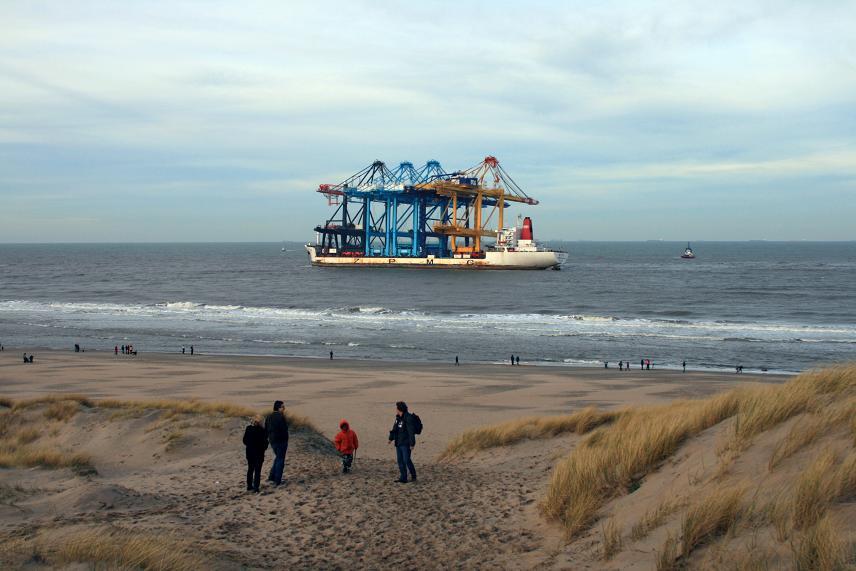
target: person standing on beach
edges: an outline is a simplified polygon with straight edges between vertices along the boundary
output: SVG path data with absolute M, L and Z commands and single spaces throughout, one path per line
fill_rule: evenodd
M 329 356 L 330 360 L 333 360 L 334 356 L 334 354 L 332 350 L 329 352 Z
M 191 356 L 194 355 L 194 347 L 192 344 L 190 347 L 190 352 Z
M 358 448 L 359 444 L 357 435 L 355 431 L 351 429 L 347 420 L 342 419 L 339 424 L 340 432 L 334 437 L 334 445 L 341 455 L 342 463 L 342 473 L 345 474 L 349 473 L 352 467 L 355 452 Z
M 623 371 L 623 361 L 620 360 L 618 363 L 619 369 L 621 371 Z
M 640 370 L 644 370 L 644 359 L 641 359 L 640 362 Z
M 397 461 L 400 473 L 400 478 L 395 482 L 402 483 L 408 483 L 408 470 L 412 481 L 417 481 L 416 470 L 411 458 L 411 454 L 415 444 L 415 427 L 412 415 L 408 412 L 408 408 L 405 402 L 401 401 L 396 403 L 396 415 L 392 429 L 389 434 L 389 442 L 395 446 Z
M 457 354 L 455 357 L 455 365 L 458 366 L 459 366 L 459 357 Z
M 518 354 L 515 358 L 516 360 L 516 365 L 519 366 L 520 364 L 520 358 Z
M 280 400 L 276 400 L 273 406 L 273 412 L 266 417 L 265 424 L 265 428 L 270 444 L 275 456 L 268 478 L 276 486 L 281 485 L 285 464 L 285 457 L 287 452 L 289 436 L 287 421 L 282 410 L 284 403 Z
M 682 363 L 683 372 L 685 373 L 686 371 L 686 363 L 685 359 Z
M 181 349 L 181 353 L 183 356 L 186 352 L 184 345 Z
M 255 416 L 250 425 L 246 427 L 243 438 L 243 442 L 246 448 L 247 470 L 247 491 L 252 491 L 256 493 L 260 492 L 260 481 L 262 465 L 263 465 L 265 452 L 268 446 L 268 440 L 265 428 L 262 425 L 261 416 Z
M 515 363 L 515 359 L 513 353 L 510 358 L 512 367 Z

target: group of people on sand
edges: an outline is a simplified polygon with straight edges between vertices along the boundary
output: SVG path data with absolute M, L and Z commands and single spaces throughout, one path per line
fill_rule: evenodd
M 284 402 L 277 399 L 273 405 L 273 411 L 263 419 L 259 416 L 253 418 L 250 425 L 246 427 L 243 438 L 243 443 L 246 449 L 247 471 L 246 483 L 248 492 L 260 493 L 261 475 L 266 449 L 270 446 L 274 454 L 273 464 L 266 479 L 275 487 L 282 485 L 289 439 L 289 426 L 284 411 Z M 398 483 L 416 482 L 417 476 L 411 455 L 416 443 L 416 435 L 421 434 L 422 428 L 421 420 L 416 414 L 410 413 L 405 402 L 400 401 L 396 403 L 396 415 L 388 437 L 389 444 L 395 446 L 399 473 Z M 343 474 L 349 474 L 353 468 L 354 458 L 359 445 L 357 433 L 351 428 L 347 420 L 343 419 L 339 422 L 339 431 L 332 441 L 340 455 Z
M 118 345 L 114 346 L 114 355 L 118 355 L 121 350 L 121 354 L 125 355 L 129 355 L 136 356 L 137 352 L 134 348 L 134 346 L 130 344 L 123 344 L 120 346 Z

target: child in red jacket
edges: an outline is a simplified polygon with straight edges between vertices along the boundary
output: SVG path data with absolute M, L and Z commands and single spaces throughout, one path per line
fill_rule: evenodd
M 354 454 L 359 445 L 358 438 L 356 432 L 350 429 L 349 423 L 343 419 L 339 423 L 340 431 L 335 437 L 334 442 L 336 448 L 342 456 L 342 473 L 347 473 L 351 470 Z

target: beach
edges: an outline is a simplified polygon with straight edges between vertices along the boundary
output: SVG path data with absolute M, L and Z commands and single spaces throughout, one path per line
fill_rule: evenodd
M 375 568 L 652 569 L 661 553 L 677 561 L 695 551 L 692 567 L 728 562 L 721 547 L 670 554 L 669 546 L 694 504 L 721 493 L 744 494 L 746 481 L 759 480 L 754 502 L 772 502 L 814 463 L 813 441 L 830 455 L 823 472 L 842 482 L 852 439 L 840 430 L 852 416 L 852 369 L 846 383 L 823 381 L 809 392 L 789 388 L 803 377 L 619 369 L 391 362 L 236 356 L 35 352 L 35 363 L 23 365 L 19 349 L 0 352 L 0 537 L 9 548 L 0 563 L 12 568 L 52 569 L 76 562 L 161 569 Z M 276 398 L 284 400 L 291 432 L 282 487 L 263 482 L 260 495 L 245 490 L 244 429 L 253 413 L 267 413 Z M 603 465 L 583 478 L 604 478 L 580 526 L 569 528 L 569 512 L 550 512 L 566 485 L 557 476 L 577 454 L 589 454 L 605 437 L 603 453 L 629 456 L 592 458 Z M 412 453 L 419 480 L 399 485 L 394 450 L 387 442 L 397 400 L 405 400 L 425 425 Z M 344 475 L 331 441 L 341 418 L 346 418 L 361 440 L 352 472 Z M 740 541 L 764 533 L 764 561 L 790 561 L 787 543 L 773 541 L 772 523 L 741 524 Z M 815 394 L 827 402 L 823 425 L 780 452 L 801 426 L 820 426 L 808 412 L 818 405 L 777 405 L 790 394 Z M 743 406 L 748 415 L 743 425 L 760 434 L 756 443 L 729 444 L 739 433 L 733 417 Z M 837 528 L 851 530 L 856 510 L 836 505 L 829 508 Z M 630 468 L 632 480 L 609 474 Z M 769 402 L 774 414 L 751 403 Z M 837 400 L 823 396 L 832 390 L 842 393 Z M 263 477 L 273 461 L 268 450 Z
M 20 350 L 8 349 L 0 354 L 0 394 L 19 399 L 59 393 L 75 393 L 91 398 L 146 399 L 193 399 L 231 402 L 267 412 L 275 399 L 282 399 L 289 409 L 311 418 L 323 434 L 332 438 L 342 417 L 364 434 L 361 455 L 374 458 L 391 458 L 385 442 L 393 419 L 395 401 L 403 400 L 426 422 L 426 432 L 420 440 L 418 456 L 425 461 L 439 453 L 451 438 L 466 429 L 529 415 L 563 414 L 591 406 L 606 408 L 667 402 L 674 399 L 703 396 L 752 381 L 780 383 L 787 376 L 722 373 L 681 372 L 669 370 L 639 370 L 639 362 L 632 365 L 630 372 L 619 371 L 614 363 L 608 368 L 563 367 L 453 364 L 272 357 L 142 354 L 135 357 L 99 352 L 26 351 L 37 355 L 33 366 L 23 366 Z

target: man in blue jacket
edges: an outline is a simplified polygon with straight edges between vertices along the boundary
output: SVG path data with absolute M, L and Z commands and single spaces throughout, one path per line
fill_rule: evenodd
M 415 468 L 411 459 L 411 454 L 412 450 L 415 445 L 415 429 L 412 417 L 405 402 L 400 401 L 396 403 L 396 416 L 392 429 L 389 434 L 389 442 L 395 446 L 398 465 L 400 472 L 398 483 L 408 483 L 408 470 L 412 481 L 416 481 L 417 477 Z

